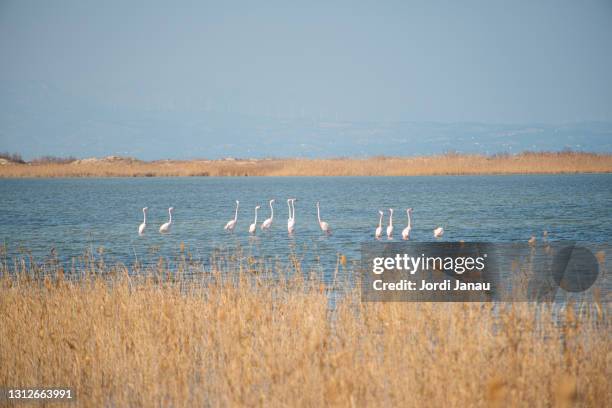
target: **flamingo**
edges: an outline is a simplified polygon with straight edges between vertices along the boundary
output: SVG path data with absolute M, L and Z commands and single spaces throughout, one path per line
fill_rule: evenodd
M 379 213 L 380 219 L 379 217 L 379 222 L 378 226 L 375 231 L 375 238 L 379 241 L 382 235 L 382 219 L 384 214 L 382 210 L 381 212 L 379 209 Z
M 264 230 L 269 229 L 271 226 L 272 225 L 274 212 L 273 211 L 273 203 L 276 201 L 273 199 L 271 200 L 270 200 L 269 204 L 271 211 L 271 217 L 265 220 L 261 225 L 261 229 Z
M 236 227 L 237 219 L 237 215 L 239 206 L 239 202 L 237 199 L 236 202 L 235 216 L 232 220 L 228 221 L 224 228 L 224 229 L 228 231 L 233 232 L 235 225 Z
M 169 221 L 165 223 L 160 226 L 159 231 L 161 233 L 169 233 L 171 228 L 172 222 L 172 212 L 174 209 L 175 208 L 171 207 L 168 209 L 169 215 Z
M 295 229 L 295 209 L 294 205 L 295 199 L 288 199 L 287 201 L 289 209 L 289 217 L 287 223 L 288 233 L 292 235 Z M 293 209 L 292 211 L 292 207 L 293 205 Z
M 256 233 L 257 216 L 257 212 L 260 207 L 259 205 L 255 207 L 255 217 L 254 222 L 250 225 L 249 229 L 249 233 L 254 234 Z
M 433 230 L 433 231 L 434 238 L 440 238 L 443 236 L 444 232 L 444 231 L 443 227 L 438 227 Z
M 138 232 L 139 236 L 143 236 L 146 226 L 146 213 L 148 209 L 148 207 L 145 207 L 142 209 L 143 213 L 143 221 L 140 225 L 138 229 Z
M 390 211 L 389 224 L 386 230 L 388 240 L 392 240 L 393 238 L 393 222 L 392 224 L 393 209 L 391 208 L 388 210 Z
M 321 220 L 320 215 L 320 203 L 317 201 L 316 205 L 317 209 L 317 214 L 319 225 L 321 229 L 324 233 L 329 234 L 331 233 L 331 229 L 328 223 L 324 221 Z
M 407 211 L 408 222 L 407 226 L 402 232 L 402 236 L 403 240 L 409 240 L 410 238 L 410 233 L 412 228 L 411 221 L 411 214 L 413 210 L 412 208 L 409 208 L 405 211 Z

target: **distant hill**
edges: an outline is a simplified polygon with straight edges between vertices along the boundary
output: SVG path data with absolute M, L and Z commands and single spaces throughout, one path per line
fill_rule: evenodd
M 177 159 L 237 157 L 249 158 L 274 157 L 321 157 L 390 155 L 394 156 L 425 155 L 454 151 L 460 153 L 486 153 L 559 150 L 567 149 L 597 152 L 612 152 L 612 122 L 581 122 L 561 125 L 539 124 L 514 125 L 509 124 L 411 122 L 353 122 L 298 118 L 276 118 L 210 111 L 182 110 L 147 110 L 106 105 L 67 93 L 50 85 L 38 82 L 13 83 L 0 82 L 0 151 L 19 152 L 27 159 L 43 155 L 84 157 L 116 155 L 137 157 L 146 160 L 165 158 Z

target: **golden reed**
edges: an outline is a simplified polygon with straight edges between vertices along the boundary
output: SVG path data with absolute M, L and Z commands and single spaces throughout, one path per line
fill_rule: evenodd
M 552 174 L 575 173 L 612 173 L 612 155 L 574 152 L 560 152 L 558 153 L 524 153 L 516 155 L 498 155 L 492 156 L 452 154 L 417 157 L 376 157 L 361 159 L 346 158 L 332 159 L 297 159 L 167 161 L 145 162 L 132 160 L 94 161 L 81 161 L 70 163 L 7 164 L 0 166 L 0 178 L 45 177 L 132 177 L 175 176 L 396 176 L 506 174 Z
M 200 271 L 202 278 L 190 279 L 172 277 L 160 260 L 157 272 L 138 276 L 129 275 L 126 267 L 91 262 L 91 271 L 74 281 L 64 278 L 61 267 L 52 274 L 39 275 L 24 262 L 16 264 L 10 273 L 6 263 L 0 269 L 0 385 L 5 386 L 35 387 L 55 385 L 75 387 L 79 406 L 446 406 L 528 406 L 532 407 L 573 406 L 610 406 L 610 322 L 607 302 L 590 312 L 576 313 L 573 307 L 547 306 L 530 303 L 504 304 L 361 303 L 358 290 L 349 289 L 331 309 L 328 295 L 332 289 L 316 279 L 304 279 L 296 266 L 292 278 L 280 279 L 247 268 L 227 279 L 228 271 Z

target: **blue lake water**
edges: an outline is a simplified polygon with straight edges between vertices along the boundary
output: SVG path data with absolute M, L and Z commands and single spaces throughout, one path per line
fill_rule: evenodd
M 395 240 L 399 239 L 406 222 L 406 207 L 414 207 L 412 240 L 433 241 L 433 227 L 444 226 L 444 240 L 507 242 L 526 241 L 533 234 L 540 237 L 544 230 L 548 231 L 550 240 L 573 240 L 608 244 L 612 237 L 612 174 L 584 175 L 393 177 L 266 177 L 216 178 L 210 177 L 168 178 L 0 179 L 0 240 L 5 243 L 10 258 L 26 247 L 36 258 L 45 259 L 53 248 L 63 261 L 83 254 L 85 250 L 104 247 L 106 260 L 130 263 L 137 257 L 142 262 L 155 262 L 158 257 L 175 255 L 182 242 L 196 257 L 207 259 L 214 250 L 241 247 L 245 252 L 285 259 L 293 252 L 306 262 L 319 260 L 324 267 L 335 267 L 337 253 L 345 254 L 350 260 L 359 260 L 360 243 L 373 241 L 379 209 L 385 210 L 387 225 L 389 208 L 394 208 Z M 274 224 L 270 232 L 257 231 L 257 237 L 250 237 L 247 231 L 253 220 L 255 205 L 261 205 L 258 223 L 269 217 L 269 198 L 276 198 Z M 292 238 L 287 235 L 288 197 L 296 197 L 296 232 Z M 315 203 L 318 199 L 321 203 L 322 218 L 334 229 L 332 236 L 324 236 L 318 228 Z M 238 223 L 234 233 L 226 233 L 222 228 L 233 216 L 235 199 L 241 200 Z M 175 207 L 172 234 L 160 235 L 157 228 L 168 219 L 168 206 Z M 149 206 L 148 227 L 143 238 L 137 234 L 144 206 Z

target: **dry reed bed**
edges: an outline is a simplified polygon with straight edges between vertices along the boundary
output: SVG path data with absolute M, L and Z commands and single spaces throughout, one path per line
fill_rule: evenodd
M 13 164 L 0 166 L 0 177 L 7 178 L 34 177 L 126 177 L 181 176 L 392 176 L 437 175 L 514 174 L 606 173 L 612 172 L 612 155 L 569 152 L 559 153 L 525 153 L 517 155 L 502 155 L 492 156 L 451 154 L 436 156 L 403 158 L 395 157 L 378 157 L 363 159 L 294 159 L 215 161 L 196 161 L 128 162 L 118 161 L 110 163 L 103 162 L 60 164 L 55 163 L 41 164 Z
M 552 405 L 609 406 L 611 397 L 610 371 L 612 356 L 609 345 L 609 312 L 607 303 L 597 305 L 593 312 L 577 315 L 571 306 L 561 311 L 561 323 L 551 307 L 525 303 L 500 305 L 473 303 L 469 304 L 361 303 L 358 292 L 349 290 L 332 311 L 329 307 L 327 287 L 316 279 L 304 280 L 299 272 L 287 279 L 275 280 L 247 272 L 234 275 L 233 283 L 220 271 L 201 272 L 208 277 L 202 280 L 169 279 L 163 270 L 147 278 L 129 277 L 127 268 L 91 264 L 95 273 L 76 280 L 65 280 L 61 272 L 37 278 L 26 270 L 10 275 L 5 262 L 0 278 L 0 384 L 7 386 L 74 386 L 81 406 L 380 406 L 521 406 L 548 407 Z

